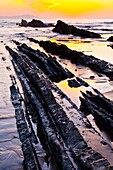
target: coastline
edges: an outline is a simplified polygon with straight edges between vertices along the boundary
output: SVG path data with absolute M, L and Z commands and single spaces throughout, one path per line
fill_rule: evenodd
M 112 32 L 108 31 L 96 30 L 96 32 L 98 32 L 103 36 L 102 40 L 93 39 L 86 39 L 77 37 L 70 35 L 62 35 L 55 33 L 52 32 L 52 28 L 38 28 L 38 31 L 34 28 L 23 28 L 16 26 L 16 23 L 14 26 L 15 21 L 10 25 L 9 26 L 7 21 L 6 26 L 0 28 L 1 32 L 1 41 L 4 40 L 1 43 L 1 47 L 5 51 L 0 54 L 7 58 L 6 59 L 4 67 L 8 67 L 10 65 L 7 62 L 8 57 L 12 57 L 7 54 L 4 48 L 6 44 L 14 50 L 18 47 L 12 42 L 12 39 L 18 41 L 22 43 L 26 43 L 29 46 L 34 49 L 38 49 L 42 51 L 46 54 L 48 54 L 45 50 L 40 47 L 39 46 L 39 45 L 29 41 L 26 37 L 31 37 L 31 36 L 28 36 L 32 34 L 32 36 L 32 38 L 36 38 L 38 41 L 43 40 L 50 40 L 53 42 L 62 43 L 64 44 L 72 50 L 77 50 L 87 55 L 91 55 L 93 54 L 96 58 L 98 55 L 98 58 L 104 60 L 104 59 L 108 62 L 113 63 L 113 58 L 112 60 L 111 56 L 113 53 L 113 49 L 107 46 L 109 43 L 106 39 L 112 35 Z M 110 94 L 110 98 L 112 101 L 112 94 L 108 93 L 113 90 L 112 89 L 112 82 L 109 78 L 104 75 L 99 76 L 98 77 L 96 72 L 90 70 L 89 68 L 81 66 L 77 66 L 64 59 L 59 59 L 58 56 L 54 55 L 55 59 L 59 64 L 66 68 L 70 71 L 77 76 L 81 78 L 89 84 L 90 86 L 89 90 L 91 90 L 91 87 L 95 88 L 101 92 L 103 94 L 107 94 L 108 98 Z M 62 93 L 60 90 L 67 94 L 69 98 L 71 98 L 66 100 L 69 102 L 70 99 L 75 103 L 76 106 L 76 103 L 78 108 L 80 104 L 80 100 L 78 105 L 77 105 L 80 95 L 80 91 L 85 91 L 88 89 L 81 86 L 80 88 L 72 88 L 68 87 L 67 89 L 68 84 L 67 83 L 67 78 L 66 80 L 62 80 L 61 83 L 56 83 L 55 82 L 56 86 L 52 85 L 51 83 L 51 87 L 54 92 L 56 100 L 61 102 L 59 107 L 64 107 L 63 110 L 67 107 L 67 111 L 68 113 L 68 109 L 67 102 L 62 104 L 64 105 L 61 105 L 62 101 L 60 101 L 62 99 L 57 96 L 58 94 Z M 100 133 L 102 137 L 101 139 L 103 141 L 103 147 L 107 147 L 104 144 L 107 143 L 108 151 L 108 156 L 103 149 L 103 153 L 106 158 L 109 157 L 110 147 L 112 148 L 112 138 L 106 139 L 103 135 L 99 129 L 99 131 L 96 135 L 98 136 L 98 133 Z M 74 24 L 80 28 L 84 28 L 87 29 L 88 24 L 85 20 L 86 24 L 82 23 L 78 22 Z M 107 20 L 107 23 L 104 19 L 104 22 L 101 20 L 101 24 L 105 24 L 105 28 L 111 24 L 111 20 Z M 100 22 L 96 23 L 91 23 L 90 27 L 97 26 L 97 28 L 100 23 Z M 90 133 L 88 137 L 86 133 L 81 135 L 86 135 L 85 137 L 87 142 L 88 142 L 88 138 L 91 138 L 91 134 Z M 81 134 L 80 130 L 79 125 L 77 126 L 77 121 L 75 118 L 75 124 Z M 70 121 L 72 121 L 73 123 L 74 116 L 73 114 Z M 81 115 L 83 116 L 81 119 L 85 116 L 85 120 L 89 121 L 85 115 Z M 58 86 L 60 89 L 59 91 L 57 95 L 57 91 L 57 90 Z M 92 145 L 97 145 L 99 144 L 94 142 Z M 8 34 L 7 32 L 8 30 L 10 30 L 10 36 L 8 31 Z M 111 164 L 113 160 L 109 160 Z M 96 132 L 95 127 L 91 127 L 93 128 Z M 95 151 L 98 148 L 94 147 Z M 8 75 L 10 75 L 10 71 L 9 70 Z M 112 29 L 113 27 L 113 23 L 111 27 Z M 47 84 L 48 87 L 50 84 L 48 83 Z M 90 145 L 90 139 L 88 145 Z M 98 137 L 98 141 L 99 141 L 100 140 Z M 101 152 L 101 149 L 98 151 Z M 46 80 L 44 80 L 45 82 L 46 84 Z M 73 97 L 76 96 L 77 94 L 77 97 Z M 86 165 L 85 161 L 84 164 Z M 70 106 L 71 107 L 74 105 Z M 71 114 L 71 109 L 70 112 Z M 68 119 L 67 122 L 68 124 Z M 82 129 L 82 124 L 81 127 Z M 68 147 L 67 143 L 66 144 Z

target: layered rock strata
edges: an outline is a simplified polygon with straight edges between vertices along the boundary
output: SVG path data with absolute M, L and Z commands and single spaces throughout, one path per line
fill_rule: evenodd
M 55 86 L 38 66 L 26 54 L 18 53 L 11 49 L 10 47 L 6 46 L 6 48 L 9 52 L 12 57 L 13 57 L 12 62 L 14 66 L 18 76 L 21 82 L 24 91 L 25 99 L 30 107 L 31 107 L 33 111 L 31 114 L 37 125 L 37 129 L 38 135 L 40 139 L 47 151 L 54 159 L 55 164 L 58 170 L 66 170 L 79 169 L 81 170 L 86 169 L 99 170 L 101 169 L 112 170 L 113 168 L 110 164 L 102 155 L 91 148 L 86 142 L 78 129 L 79 125 L 77 128 L 71 119 L 67 115 L 67 114 L 61 105 L 56 101 L 55 93 L 58 93 L 58 96 L 62 95 L 62 100 L 65 95 Z M 78 115 L 82 115 L 75 105 L 73 103 L 72 107 Z M 78 120 L 84 124 L 84 128 L 88 130 L 86 126 L 85 122 L 80 119 Z M 72 105 L 72 102 L 68 98 L 64 98 L 68 99 Z M 88 123 L 90 128 L 90 123 L 86 122 Z M 87 122 L 87 118 L 85 117 L 85 118 Z

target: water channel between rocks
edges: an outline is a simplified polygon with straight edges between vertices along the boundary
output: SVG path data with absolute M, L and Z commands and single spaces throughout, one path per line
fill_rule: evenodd
M 36 30 L 31 30 L 31 28 L 24 29 L 20 28 L 16 28 L 14 26 L 9 28 L 11 34 L 7 33 L 7 28 L 4 29 L 0 28 L 1 32 L 1 40 L 5 41 L 0 43 L 0 170 L 23 170 L 23 154 L 21 150 L 21 144 L 18 135 L 16 126 L 15 115 L 15 111 L 10 98 L 10 93 L 9 88 L 11 85 L 10 75 L 12 74 L 15 75 L 10 59 L 9 54 L 6 52 L 4 44 L 5 43 L 13 47 L 15 46 L 11 42 L 12 38 L 16 38 L 18 41 L 25 42 L 33 48 L 37 49 L 39 46 L 36 44 L 30 42 L 25 38 L 31 35 L 40 40 L 48 39 L 59 42 L 65 44 L 72 49 L 80 50 L 81 51 L 85 51 L 85 54 L 92 54 L 95 56 L 99 56 L 99 58 L 104 59 L 113 63 L 113 59 L 111 59 L 110 55 L 113 55 L 113 50 L 108 47 L 105 41 L 101 43 L 96 41 L 92 42 L 83 42 L 82 40 L 76 41 L 63 41 L 64 36 L 55 37 L 55 34 L 52 34 L 50 30 L 43 29 L 39 32 L 45 33 L 44 37 L 36 37 Z M 61 60 L 57 58 L 63 66 L 67 68 L 77 76 L 82 78 L 93 87 L 99 90 L 107 97 L 113 100 L 113 88 L 112 86 L 113 82 L 111 81 L 105 76 L 100 77 L 96 74 L 87 68 L 80 67 L 78 68 L 73 64 L 66 60 Z M 81 96 L 81 91 L 87 90 L 83 86 L 79 88 L 70 88 L 68 85 L 67 80 L 55 84 L 79 107 L 80 105 L 79 97 Z M 86 132 L 79 123 L 79 119 L 77 123 L 76 112 L 69 115 L 68 110 L 68 103 L 65 101 L 63 101 L 65 106 L 67 106 L 67 112 L 66 112 L 70 119 L 74 121 L 76 126 L 79 124 L 78 128 L 84 136 L 89 144 L 94 135 L 92 132 Z M 45 157 L 46 155 L 40 143 L 35 146 L 36 151 L 41 163 L 44 170 L 52 169 L 52 165 L 48 167 L 45 161 Z M 93 148 L 103 153 L 107 159 L 108 156 L 110 161 L 112 165 L 113 160 L 110 154 L 112 155 L 112 151 L 105 152 L 107 148 L 104 147 L 103 150 L 99 150 L 98 142 L 100 142 L 100 138 L 94 140 L 91 144 Z M 103 131 L 102 135 L 112 147 L 112 141 L 110 137 Z M 94 121 L 92 116 L 89 114 L 88 118 L 91 122 L 96 130 L 100 132 Z M 109 54 L 108 59 L 105 53 L 109 48 Z M 21 37 L 20 32 L 22 32 L 27 36 L 25 37 Z M 61 102 L 57 95 L 56 97 L 57 101 Z M 50 36 L 46 37 L 48 33 L 51 33 Z M 90 76 L 94 76 L 94 79 L 91 79 Z M 105 39 L 108 35 L 104 34 Z M 33 124 L 34 129 L 37 128 Z M 43 48 L 38 48 L 41 50 Z M 20 90 L 21 87 L 19 83 Z M 87 89 L 91 89 L 90 87 Z

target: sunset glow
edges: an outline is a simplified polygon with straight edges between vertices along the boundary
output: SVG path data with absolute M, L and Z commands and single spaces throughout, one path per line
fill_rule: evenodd
M 79 18 L 83 17 L 91 18 L 92 16 L 95 18 L 99 18 L 99 14 L 100 16 L 100 18 L 113 18 L 113 0 L 107 0 L 109 1 L 103 0 L 11 0 L 3 1 L 5 0 L 0 0 L 0 15 L 9 15 L 7 16 L 16 15 L 31 14 L 44 17 L 44 15 L 46 15 L 45 18 L 54 17 L 60 16 L 69 18 L 72 17 Z

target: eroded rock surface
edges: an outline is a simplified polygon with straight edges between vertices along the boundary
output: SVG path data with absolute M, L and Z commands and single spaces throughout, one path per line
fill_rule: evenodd
M 29 57 L 37 66 L 38 67 L 53 81 L 55 82 L 59 82 L 68 78 L 70 78 L 74 77 L 74 73 L 73 75 L 68 69 L 62 67 L 57 61 L 57 60 L 49 55 L 49 56 L 42 52 L 38 50 L 35 50 L 30 47 L 29 47 L 25 44 L 19 44 L 19 42 L 13 41 L 16 45 L 17 44 L 19 50 L 28 56 L 29 56 Z
M 51 24 L 46 24 L 44 23 L 40 20 L 33 19 L 32 21 L 28 22 L 27 21 L 22 19 L 20 24 L 19 25 L 19 26 L 28 27 L 47 27 L 54 26 Z
M 44 48 L 47 52 L 52 54 L 54 55 L 58 55 L 60 59 L 61 58 L 69 60 L 73 63 L 77 64 L 78 65 L 82 65 L 90 68 L 90 69 L 99 73 L 105 74 L 107 76 L 111 79 L 113 79 L 113 64 L 110 63 L 103 60 L 101 60 L 91 55 L 90 56 L 86 55 L 81 52 L 77 52 L 79 51 L 69 49 L 66 45 L 60 44 L 54 43 L 56 42 L 46 41 L 38 41 L 39 45 Z
M 106 98 L 97 90 L 95 90 L 94 93 L 90 92 L 91 91 L 86 91 L 86 93 L 83 93 L 82 91 L 83 98 L 80 98 L 81 102 L 81 110 L 86 114 L 92 114 L 94 116 L 95 120 L 99 122 L 100 125 L 104 127 L 104 129 L 108 130 L 111 134 L 113 134 L 112 130 L 113 126 L 113 102 Z
M 99 153 L 90 147 L 88 145 L 73 121 L 68 117 L 66 112 L 62 105 L 58 103 L 53 93 L 58 93 L 58 96 L 62 95 L 62 99 L 65 95 L 58 89 L 58 87 L 54 85 L 44 73 L 37 65 L 35 62 L 30 59 L 29 54 L 26 55 L 15 51 L 10 48 L 11 47 L 6 46 L 6 48 L 9 52 L 12 57 L 12 62 L 23 87 L 25 98 L 26 103 L 32 108 L 32 112 L 30 112 L 32 118 L 36 121 L 37 125 L 37 129 L 38 135 L 46 150 L 54 159 L 57 169 L 62 170 L 72 170 L 77 169 L 81 170 L 86 169 L 98 170 L 102 169 L 109 170 L 113 168 L 110 164 L 108 160 L 107 160 Z M 81 113 L 73 103 L 67 98 L 64 98 L 70 101 L 71 107 L 69 108 L 73 108 L 75 113 L 82 115 Z M 85 125 L 81 128 L 85 127 L 88 130 L 84 122 L 80 119 L 79 121 Z M 87 119 L 84 115 L 84 118 L 87 122 Z M 91 128 L 88 132 L 90 133 Z
M 53 28 L 53 32 L 56 32 L 62 34 L 71 34 L 75 36 L 79 36 L 85 38 L 101 38 L 101 36 L 99 34 L 85 30 L 74 27 L 76 26 L 70 25 L 69 25 L 60 20 L 58 20 L 56 25 L 54 29 Z

